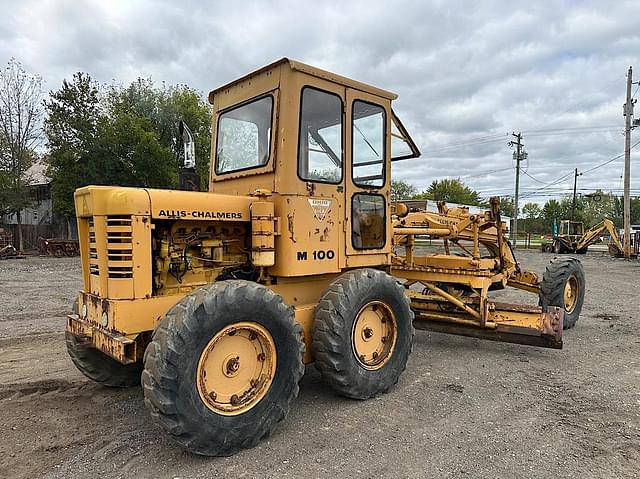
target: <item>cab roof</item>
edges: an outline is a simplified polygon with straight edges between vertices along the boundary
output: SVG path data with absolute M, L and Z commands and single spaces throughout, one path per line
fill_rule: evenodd
M 377 96 L 391 100 L 395 100 L 397 96 L 396 94 L 346 77 L 330 72 L 287 58 L 283 58 L 230 82 L 211 91 L 208 97 L 210 103 L 213 103 L 213 97 L 219 92 L 249 79 L 271 69 L 287 64 L 291 70 L 300 72 L 325 80 Z

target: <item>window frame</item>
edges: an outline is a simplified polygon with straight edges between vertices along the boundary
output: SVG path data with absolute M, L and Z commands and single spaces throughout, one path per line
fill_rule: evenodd
M 231 174 L 235 174 L 254 169 L 263 168 L 269 165 L 272 159 L 274 128 L 276 99 L 272 92 L 268 92 L 249 99 L 237 104 L 233 105 L 222 110 L 217 113 L 216 124 L 216 133 L 215 158 L 213 172 L 216 177 L 222 177 Z M 271 125 L 270 130 L 267 161 L 263 164 L 256 165 L 227 171 L 220 173 L 218 170 L 218 145 L 220 138 L 220 131 L 221 117 L 225 114 L 260 100 L 268 97 L 271 99 Z
M 345 115 L 344 102 L 341 96 L 337 93 L 319 88 L 311 85 L 305 84 L 300 90 L 299 110 L 298 121 L 297 150 L 296 173 L 299 179 L 304 182 L 309 182 L 323 184 L 338 185 L 344 182 L 345 176 L 345 170 L 344 166 L 345 162 Z M 340 158 L 341 162 L 340 171 L 341 175 L 339 181 L 335 182 L 315 179 L 307 179 L 301 176 L 301 159 L 300 155 L 301 151 L 301 143 L 300 139 L 302 131 L 302 124 L 303 104 L 304 92 L 308 89 L 313 90 L 337 97 L 340 101 L 341 115 L 341 147 Z
M 413 139 L 409 134 L 404 125 L 392 109 L 392 123 L 396 126 L 398 130 L 401 134 L 403 139 L 407 144 L 412 152 L 408 154 L 395 157 L 393 157 L 393 151 L 392 147 L 393 143 L 393 138 L 391 138 L 391 144 L 390 161 L 392 162 L 421 157 L 421 153 Z M 390 134 L 392 137 L 393 133 L 393 129 L 391 129 Z
M 375 193 L 363 191 L 356 191 L 351 197 L 351 217 L 354 218 L 354 200 L 357 195 L 366 196 L 376 196 L 382 198 L 383 206 L 383 238 L 382 245 L 378 247 L 367 248 L 365 247 L 356 247 L 354 240 L 354 229 L 355 221 L 352 220 L 351 233 L 351 243 L 354 250 L 361 251 L 370 251 L 381 250 L 385 248 L 387 244 L 387 208 L 386 199 L 384 195 L 380 193 Z
M 356 188 L 365 189 L 380 189 L 386 187 L 387 177 L 386 171 L 387 167 L 387 113 L 386 108 L 382 105 L 361 99 L 356 98 L 352 100 L 351 109 L 351 182 Z M 383 109 L 382 110 L 383 116 L 383 139 L 382 170 L 382 184 L 378 186 L 374 185 L 363 185 L 355 182 L 354 170 L 358 165 L 355 164 L 354 157 L 354 151 L 355 137 L 354 133 L 355 129 L 354 108 L 356 102 L 360 102 L 366 104 Z

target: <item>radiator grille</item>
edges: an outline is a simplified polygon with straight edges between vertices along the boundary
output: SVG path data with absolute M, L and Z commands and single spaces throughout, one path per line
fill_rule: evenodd
M 107 222 L 106 226 L 107 236 L 107 250 L 108 278 L 133 278 L 132 247 L 132 220 L 130 216 L 107 216 Z
M 96 243 L 96 236 L 94 222 L 93 218 L 90 218 L 88 224 L 89 222 L 89 264 L 90 274 L 97 276 L 99 275 L 99 271 L 97 250 Z

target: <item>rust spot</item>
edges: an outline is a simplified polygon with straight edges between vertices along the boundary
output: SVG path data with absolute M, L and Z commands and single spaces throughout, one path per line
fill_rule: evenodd
M 294 231 L 294 226 L 295 210 L 287 214 L 288 225 L 288 229 L 290 234 L 290 238 L 294 244 L 295 243 L 296 243 Z

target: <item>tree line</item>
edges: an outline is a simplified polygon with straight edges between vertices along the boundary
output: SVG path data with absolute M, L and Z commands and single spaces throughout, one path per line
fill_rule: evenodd
M 542 206 L 534 202 L 526 202 L 520 208 L 518 224 L 518 230 L 530 233 L 543 234 L 552 233 L 553 224 L 566 219 L 572 219 L 584 222 L 586 229 L 600 223 L 605 218 L 611 219 L 618 227 L 622 227 L 623 202 L 621 197 L 598 190 L 595 192 L 577 197 L 574 211 L 572 196 L 568 195 L 559 199 L 549 199 Z M 434 180 L 425 191 L 419 192 L 417 188 L 407 181 L 397 180 L 392 181 L 392 200 L 396 201 L 416 199 L 423 199 L 435 201 L 443 201 L 481 207 L 488 207 L 488 203 L 478 192 L 467 186 L 459 179 L 452 179 Z M 631 224 L 640 224 L 640 198 L 631 198 Z M 501 210 L 504 215 L 514 218 L 514 205 L 512 197 L 501 197 Z

